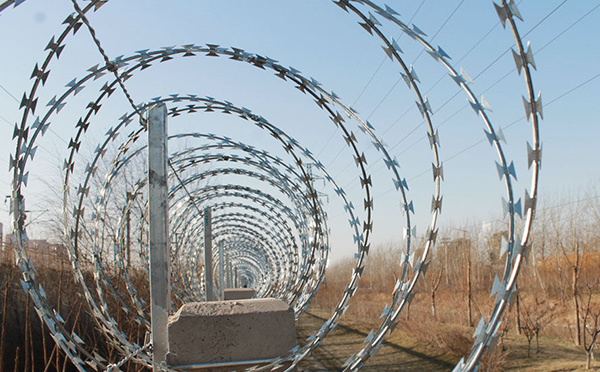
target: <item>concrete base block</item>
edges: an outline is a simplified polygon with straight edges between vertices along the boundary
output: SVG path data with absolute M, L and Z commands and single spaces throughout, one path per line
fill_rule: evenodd
M 178 371 L 187 372 L 245 372 L 248 368 L 256 366 L 261 367 L 268 365 L 267 363 L 233 363 L 235 364 L 222 365 L 190 365 L 175 367 Z M 288 371 L 288 369 L 291 365 L 291 362 L 282 363 L 279 367 L 269 370 L 269 372 L 297 372 L 297 366 Z
M 249 365 L 219 366 L 218 363 L 245 362 L 269 359 L 286 355 L 297 345 L 294 312 L 286 303 L 277 299 L 251 299 L 249 300 L 219 301 L 186 304 L 169 319 L 169 352 L 167 356 L 167 363 L 172 366 L 190 366 L 182 369 L 188 370 L 221 371 L 244 370 Z M 214 364 L 205 368 L 192 367 L 199 364 Z
M 224 299 L 225 301 L 230 300 L 236 300 L 251 299 L 255 296 L 256 292 L 254 289 L 248 288 L 233 288 L 231 289 L 224 289 Z

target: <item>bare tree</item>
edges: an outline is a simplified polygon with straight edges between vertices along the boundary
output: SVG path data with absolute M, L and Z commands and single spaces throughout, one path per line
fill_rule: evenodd
M 528 343 L 527 356 L 530 357 L 531 343 L 535 337 L 536 342 L 536 352 L 540 353 L 539 338 L 539 334 L 546 326 L 552 322 L 555 314 L 555 307 L 547 302 L 547 300 L 535 298 L 533 303 L 529 304 L 522 304 L 521 329 L 522 333 L 526 336 Z
M 579 290 L 579 281 L 581 274 L 581 252 L 579 248 L 579 243 L 576 243 L 574 251 L 574 257 L 570 258 L 562 242 L 559 243 L 564 257 L 569 267 L 571 268 L 572 272 L 571 292 L 574 308 L 575 330 L 574 342 L 576 346 L 581 346 L 581 330 L 580 307 L 579 301 L 580 297 Z
M 587 284 L 585 299 L 581 293 L 578 294 L 581 300 L 580 309 L 580 317 L 582 325 L 582 346 L 586 353 L 586 369 L 591 369 L 591 361 L 593 358 L 593 352 L 597 342 L 598 336 L 600 333 L 600 304 L 599 304 L 593 300 L 593 295 L 597 295 L 600 283 L 600 279 L 596 279 L 595 283 Z
M 472 286 L 473 282 L 472 277 L 472 270 L 471 239 L 467 239 L 466 236 L 467 230 L 459 229 L 463 232 L 463 237 L 460 244 L 464 254 L 467 268 L 466 273 L 466 288 L 467 310 L 467 322 L 469 327 L 473 327 L 473 313 L 472 309 L 473 295 Z
M 434 318 L 434 319 L 438 320 L 437 310 L 436 305 L 436 292 L 438 291 L 441 281 L 443 273 L 443 268 L 441 268 L 434 273 L 432 273 L 430 277 L 432 278 L 432 279 L 430 291 L 431 305 L 432 314 Z

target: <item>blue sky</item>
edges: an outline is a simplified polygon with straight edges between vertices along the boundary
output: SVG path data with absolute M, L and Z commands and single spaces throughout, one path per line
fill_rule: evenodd
M 143 2 L 111 0 L 89 18 L 109 56 L 132 55 L 138 50 L 188 44 L 218 44 L 268 56 L 321 82 L 327 91 L 334 91 L 373 125 L 397 157 L 415 205 L 417 232 L 423 234 L 429 222 L 429 206 L 433 189 L 430 152 L 423 123 L 414 103 L 415 98 L 400 78 L 398 66 L 387 59 L 378 41 L 357 24 L 357 19 L 329 1 L 211 1 Z M 540 193 L 543 199 L 567 192 L 576 193 L 600 180 L 598 140 L 600 111 L 598 67 L 600 23 L 600 1 L 553 1 L 523 0 L 517 3 L 525 21 L 517 23 L 524 40 L 531 42 L 537 68 L 533 73 L 535 89 L 543 94 L 544 116 L 541 126 L 543 157 Z M 338 131 L 310 99 L 269 72 L 221 58 L 196 57 L 160 64 L 137 74 L 126 83 L 137 103 L 174 93 L 216 97 L 253 109 L 313 151 L 343 188 L 361 203 L 358 173 Z M 507 157 L 515 162 L 518 177 L 515 192 L 521 198 L 531 179 L 526 165 L 526 141 L 531 141 L 531 130 L 525 118 L 521 95 L 526 93 L 523 77 L 518 75 L 509 48 L 515 44 L 509 31 L 502 28 L 491 1 L 470 0 L 426 1 L 387 1 L 405 23 L 415 23 L 435 45 L 440 45 L 453 59 L 454 67 L 462 67 L 475 81 L 471 88 L 479 95 L 483 93 L 493 110 L 490 115 L 494 125 L 504 128 Z M 444 204 L 440 226 L 502 220 L 501 196 L 505 196 L 494 165 L 496 156 L 485 140 L 482 123 L 459 92 L 443 68 L 422 51 L 422 47 L 381 20 L 387 35 L 395 35 L 408 63 L 412 63 L 432 106 L 434 126 L 439 126 L 445 180 L 443 184 Z M 32 68 L 45 57 L 44 49 L 51 37 L 63 31 L 62 21 L 73 11 L 71 1 L 28 0 L 16 8 L 10 7 L 0 13 L 0 87 L 0 162 L 7 164 L 15 145 L 11 142 L 13 126 L 21 118 L 18 101 L 30 89 Z M 40 140 L 37 158 L 29 165 L 32 179 L 25 193 L 32 219 L 42 214 L 49 184 L 60 190 L 60 169 L 78 118 L 87 102 L 95 98 L 103 83 L 100 79 L 69 100 L 63 111 L 52 120 L 51 131 Z M 39 92 L 38 115 L 53 96 L 62 93 L 66 84 L 103 60 L 83 27 L 75 36 L 70 35 L 61 57 L 50 64 L 51 73 L 46 85 Z M 373 179 L 375 200 L 374 244 L 401 239 L 400 210 L 390 175 L 367 139 L 360 138 L 360 147 L 366 153 Z M 276 145 L 259 130 L 230 120 L 206 115 L 199 118 L 173 120 L 173 131 L 201 124 L 203 130 L 222 133 L 275 152 Z M 86 158 L 105 133 L 128 108 L 121 92 L 116 92 L 93 123 L 83 143 L 79 166 L 84 167 Z M 344 212 L 331 189 L 322 188 L 327 195 L 334 258 L 349 254 L 354 250 Z M 10 175 L 0 174 L 1 195 L 10 194 Z M 0 220 L 8 231 L 7 203 L 1 205 Z

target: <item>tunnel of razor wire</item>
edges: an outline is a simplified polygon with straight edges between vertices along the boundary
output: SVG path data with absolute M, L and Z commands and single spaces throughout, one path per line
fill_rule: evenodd
M 453 371 L 476 371 L 483 355 L 493 349 L 499 338 L 498 327 L 515 298 L 516 282 L 528 246 L 537 197 L 541 155 L 538 126 L 542 117 L 541 97 L 534 89 L 532 77 L 535 64 L 530 46 L 522 40 L 517 25 L 524 20 L 513 0 L 492 3 L 508 38 L 515 41 L 512 51 L 518 73 L 524 80 L 522 93 L 525 113 L 533 134 L 526 142 L 531 186 L 521 201 L 512 185 L 516 175 L 514 163 L 504 155 L 502 129 L 491 121 L 488 102 L 474 90 L 469 74 L 455 65 L 448 52 L 433 43 L 417 25 L 406 22 L 396 9 L 367 0 L 339 0 L 332 3 L 343 17 L 350 17 L 382 47 L 381 53 L 394 62 L 419 109 L 430 144 L 432 208 L 420 212 L 431 215 L 423 240 L 417 241 L 410 190 L 399 164 L 375 126 L 318 80 L 255 51 L 212 44 L 189 44 L 138 51 L 116 57 L 104 52 L 102 36 L 95 32 L 92 14 L 110 9 L 112 1 L 93 0 L 89 2 L 72 0 L 72 13 L 65 15 L 62 32 L 50 36 L 43 59 L 23 62 L 32 65 L 31 85 L 24 88 L 20 109 L 22 117 L 14 128 L 15 152 L 10 156 L 12 237 L 16 250 L 16 264 L 22 272 L 21 283 L 58 346 L 80 371 L 113 371 L 128 361 L 160 370 L 176 370 L 164 360 L 165 324 L 156 313 L 173 314 L 177 304 L 222 301 L 225 288 L 253 288 L 256 298 L 277 298 L 292 308 L 296 318 L 309 307 L 324 280 L 330 251 L 330 229 L 325 205 L 328 198 L 338 198 L 349 221 L 354 247 L 354 268 L 332 314 L 312 336 L 285 354 L 253 366 L 247 370 L 274 370 L 284 365 L 289 371 L 314 350 L 336 326 L 356 291 L 371 247 L 375 199 L 369 165 L 376 160 L 384 164 L 400 201 L 395 222 L 404 232 L 398 278 L 389 303 L 382 310 L 378 328 L 373 330 L 343 366 L 344 371 L 357 371 L 374 356 L 414 297 L 416 283 L 427 273 L 442 211 L 444 170 L 440 155 L 440 137 L 430 103 L 423 91 L 415 67 L 403 58 L 402 43 L 417 43 L 459 87 L 483 125 L 485 138 L 496 153 L 495 166 L 505 191 L 499 202 L 508 226 L 508 237 L 498 249 L 505 260 L 504 270 L 498 274 L 491 289 L 494 304 L 493 311 L 478 322 L 471 351 L 460 360 Z M 127 90 L 128 78 L 160 66 L 167 69 L 183 58 L 226 60 L 271 72 L 269 79 L 280 79 L 292 90 L 298 90 L 330 119 L 327 125 L 338 130 L 349 150 L 356 182 L 362 190 L 362 198 L 352 198 L 317 156 L 316 151 L 305 146 L 267 117 L 225 97 L 212 97 L 210 92 L 170 92 L 142 102 Z M 28 254 L 28 234 L 25 219 L 30 163 L 34 163 L 38 140 L 61 122 L 51 123 L 65 105 L 81 105 L 69 139 L 62 171 L 63 232 L 74 277 L 104 337 L 117 347 L 121 358 L 115 362 L 89 348 L 76 333 L 68 331 L 59 313 L 50 304 L 43 285 L 36 279 L 36 263 Z M 59 58 L 76 32 L 90 34 L 97 50 L 98 63 L 74 78 L 48 102 L 37 102 L 54 70 L 64 69 Z M 177 116 L 190 116 L 201 122 L 225 114 L 256 128 L 280 148 L 278 152 L 217 133 L 206 133 L 200 124 L 192 130 L 178 131 L 167 123 Z M 80 154 L 88 132 L 102 116 L 104 105 L 114 99 L 126 102 L 129 108 L 92 147 L 91 156 Z M 143 326 L 147 333 L 144 343 L 136 342 L 121 330 L 109 303 L 117 303 L 129 318 Z M 0 16 L 10 12 L 25 0 L 10 0 L 0 3 Z M 150 297 L 143 295 L 134 281 L 141 274 L 152 289 Z M 149 137 L 150 128 L 159 121 L 165 127 L 154 145 Z M 362 148 L 373 145 L 381 159 L 367 159 Z M 98 92 L 85 87 L 98 79 L 103 84 Z M 323 183 L 336 192 L 328 196 L 319 190 Z M 402 42 L 390 35 L 403 33 Z

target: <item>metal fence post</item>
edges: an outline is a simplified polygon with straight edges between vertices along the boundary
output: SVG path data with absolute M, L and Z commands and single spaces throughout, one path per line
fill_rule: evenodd
M 151 327 L 153 350 L 153 369 L 158 370 L 161 363 L 166 362 L 166 355 L 168 351 L 168 331 L 167 327 L 169 311 L 171 306 L 170 291 L 170 270 L 168 217 L 169 207 L 168 203 L 167 166 L 168 157 L 167 136 L 167 110 L 165 105 L 161 104 L 153 107 L 149 110 L 148 125 L 149 202 L 150 244 L 150 283 L 151 305 Z
M 232 281 L 232 276 L 233 278 L 232 271 L 232 267 L 230 254 L 228 251 L 226 254 L 226 287 L 229 288 L 233 288 Z
M 204 276 L 205 282 L 206 300 L 209 301 L 215 301 L 213 282 L 212 250 L 212 219 L 210 206 L 204 209 L 204 253 L 205 257 L 204 268 Z
M 219 252 L 219 289 L 220 299 L 223 300 L 224 296 L 224 252 L 223 241 L 220 241 L 218 246 Z

